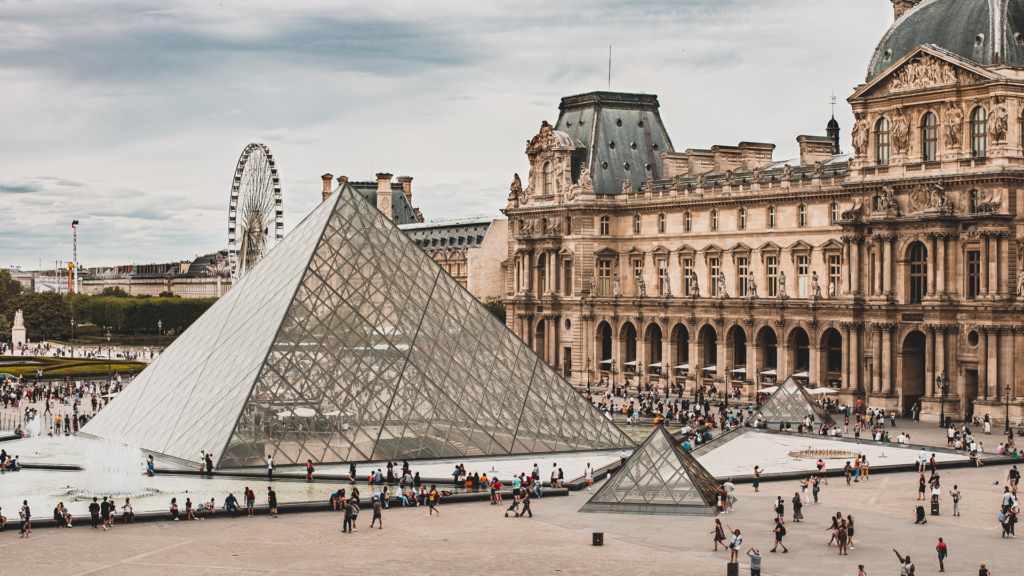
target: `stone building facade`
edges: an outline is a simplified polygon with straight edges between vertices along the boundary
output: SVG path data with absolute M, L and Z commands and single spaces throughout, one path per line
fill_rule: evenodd
M 873 53 L 865 82 L 847 99 L 856 117 L 850 154 L 840 154 L 839 126 L 831 120 L 824 136 L 798 136 L 800 158 L 775 161 L 772 144 L 752 143 L 675 151 L 660 119 L 655 96 L 599 92 L 564 98 L 555 125 L 545 123 L 526 147 L 531 169 L 525 187 L 517 176 L 510 190 L 506 303 L 509 327 L 578 386 L 606 377 L 617 382 L 696 385 L 707 383 L 748 394 L 769 383 L 795 373 L 809 385 L 835 387 L 841 399 L 908 413 L 918 403 L 924 420 L 990 414 L 994 421 L 1021 423 L 1024 410 L 1024 275 L 1022 267 L 1024 172 L 1024 0 L 900 0 L 893 3 L 898 18 Z

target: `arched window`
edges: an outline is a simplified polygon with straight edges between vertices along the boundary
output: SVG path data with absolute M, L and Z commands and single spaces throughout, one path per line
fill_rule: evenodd
M 745 208 L 740 208 L 738 215 L 738 228 L 741 230 L 745 230 L 747 226 L 747 212 Z
M 543 169 L 544 179 L 543 187 L 543 191 L 544 195 L 549 195 L 553 194 L 553 179 L 552 166 L 550 162 L 546 162 Z
M 711 215 L 711 230 L 716 231 L 719 229 L 719 212 L 716 210 L 712 210 Z
M 927 249 L 921 242 L 914 242 L 910 248 L 910 293 L 909 295 L 911 304 L 918 304 L 922 302 L 923 297 L 927 295 Z
M 805 205 L 800 205 L 798 208 L 798 223 L 800 227 L 805 227 L 807 224 L 807 209 Z
M 839 221 L 840 217 L 840 211 L 838 203 L 832 203 L 830 207 L 831 219 L 831 223 L 835 224 Z
M 987 148 L 987 134 L 988 130 L 986 109 L 979 106 L 972 111 L 971 118 L 972 152 L 973 157 L 982 157 L 986 156 Z
M 776 209 L 773 205 L 767 208 L 767 228 L 772 229 L 776 228 Z
M 686 212 L 684 216 L 684 228 L 685 232 L 691 232 L 692 228 L 692 218 L 690 213 Z
M 923 160 L 926 162 L 934 162 L 937 158 L 937 146 L 938 138 L 937 119 L 934 113 L 928 112 L 923 116 L 922 127 L 922 144 Z
M 876 123 L 876 160 L 878 165 L 888 165 L 890 157 L 890 142 L 889 121 L 883 117 Z
M 610 234 L 610 216 L 602 216 L 600 219 L 600 235 L 605 236 Z
M 634 233 L 638 235 L 642 232 L 641 220 L 641 216 L 638 214 L 634 216 Z
M 666 218 L 665 214 L 659 214 L 658 221 L 658 232 L 663 235 L 666 231 Z

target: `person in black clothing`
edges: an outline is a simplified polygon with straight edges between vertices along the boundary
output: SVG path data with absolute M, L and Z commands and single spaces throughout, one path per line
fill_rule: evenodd
M 776 525 L 773 531 L 775 534 L 775 546 L 769 551 L 775 553 L 778 546 L 783 546 L 783 553 L 788 553 L 788 549 L 786 547 L 783 543 L 783 538 L 786 533 L 786 529 L 783 524 L 781 520 L 777 520 Z
M 343 532 L 351 532 L 355 531 L 355 522 L 358 511 L 358 506 L 353 498 L 348 501 L 345 507 L 345 516 L 343 526 Z
M 110 514 L 111 502 L 108 501 L 107 497 L 104 497 L 102 502 L 100 505 L 100 510 L 101 518 L 103 522 L 103 528 L 106 532 L 108 523 L 110 523 Z
M 522 498 L 521 503 L 523 506 L 523 510 L 515 515 L 518 517 L 524 517 L 527 513 L 532 519 L 532 511 L 530 507 L 530 496 L 527 490 Z
M 268 486 L 268 506 L 270 515 L 275 518 L 278 516 L 277 511 L 277 501 L 276 492 L 271 488 L 273 487 Z
M 212 455 L 211 453 L 207 452 L 206 457 L 206 469 L 207 473 L 211 478 L 213 475 L 213 468 L 214 470 Z
M 94 529 L 98 529 L 100 510 L 100 506 L 97 501 L 98 500 L 95 496 L 89 506 L 89 511 L 91 516 L 92 526 Z

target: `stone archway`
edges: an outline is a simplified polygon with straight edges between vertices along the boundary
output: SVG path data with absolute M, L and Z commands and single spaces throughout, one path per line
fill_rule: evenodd
M 536 325 L 534 337 L 534 351 L 544 360 L 548 363 L 546 341 L 546 320 L 540 320 Z
M 899 389 L 902 400 L 901 405 L 901 411 L 904 416 L 909 416 L 911 407 L 915 405 L 925 393 L 926 336 L 920 331 L 915 330 L 908 333 L 904 339 L 900 351 L 900 361 L 902 368 L 900 375 Z
M 724 375 L 731 381 L 739 381 L 746 380 L 753 369 L 748 366 L 747 349 L 747 336 L 745 331 L 740 325 L 734 325 L 728 330 L 727 334 L 726 343 L 727 367 L 723 366 L 723 370 L 727 369 L 731 371 Z M 735 371 L 740 368 L 744 369 L 744 372 Z
M 644 336 L 644 352 L 645 356 L 644 361 L 645 371 L 653 376 L 665 374 L 663 358 L 663 334 L 660 325 L 656 323 L 653 323 L 648 326 Z M 652 366 L 657 364 L 661 366 Z
M 810 369 L 810 340 L 806 331 L 801 327 L 796 327 L 789 334 L 787 349 L 789 371 L 794 374 L 799 373 L 807 373 Z
M 671 333 L 670 359 L 667 360 L 671 365 L 669 374 L 678 378 L 685 378 L 692 373 L 692 368 L 676 368 L 679 366 L 689 366 L 690 360 L 690 335 L 688 329 L 685 324 L 679 323 L 674 326 Z
M 758 383 L 766 385 L 770 385 L 776 382 L 778 378 L 778 341 L 776 333 L 774 329 L 768 326 L 763 326 L 758 332 L 755 343 L 758 349 L 757 357 L 759 365 L 754 367 L 758 373 L 756 376 Z M 773 372 L 774 370 L 775 374 L 766 374 L 762 375 L 763 372 Z
M 620 348 L 617 360 L 620 364 L 624 376 L 628 380 L 631 374 L 635 374 L 637 371 L 638 360 L 637 355 L 637 331 L 634 325 L 630 322 L 626 322 L 620 330 Z
M 698 334 L 697 367 L 691 367 L 698 370 L 697 377 L 703 380 L 704 378 L 717 379 L 720 374 L 723 367 L 718 365 L 719 360 L 718 355 L 718 335 L 716 329 L 712 326 L 708 324 L 701 327 Z M 706 367 L 715 366 L 717 370 L 711 371 L 704 370 Z
M 819 368 L 818 382 L 822 385 L 834 388 L 841 388 L 843 372 L 843 341 L 841 333 L 834 328 L 827 328 L 822 335 L 818 348 Z

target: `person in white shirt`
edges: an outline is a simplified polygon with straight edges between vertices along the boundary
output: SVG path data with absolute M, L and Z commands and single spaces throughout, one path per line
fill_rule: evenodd
M 272 456 L 268 454 L 267 459 L 267 463 L 268 479 L 272 480 L 272 477 L 274 469 L 274 460 Z
M 729 513 L 732 509 L 734 503 L 736 499 L 734 495 L 735 487 L 730 477 L 723 485 L 727 493 L 726 501 L 727 509 L 724 513 Z
M 918 458 L 919 472 L 924 472 L 925 470 L 928 459 L 928 453 L 923 449 L 918 452 Z
M 590 463 L 588 462 L 585 467 L 584 475 L 584 479 L 587 486 L 588 491 L 591 491 L 594 480 L 593 475 L 593 469 Z

